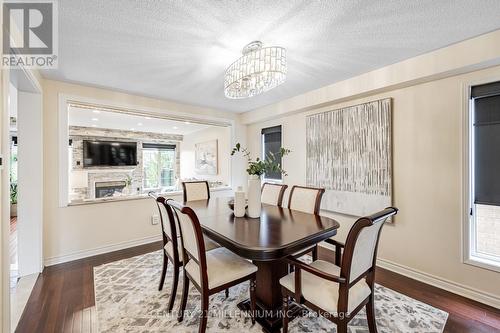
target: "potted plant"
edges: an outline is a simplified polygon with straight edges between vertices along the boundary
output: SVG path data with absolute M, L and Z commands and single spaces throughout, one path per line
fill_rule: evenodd
M 17 215 L 17 202 L 18 188 L 17 183 L 13 182 L 10 185 L 10 213 L 11 217 L 16 217 Z
M 281 148 L 277 155 L 271 152 L 266 155 L 263 160 L 258 157 L 254 160 L 251 156 L 251 154 L 247 148 L 243 148 L 240 143 L 237 143 L 231 152 L 231 157 L 238 152 L 241 152 L 248 162 L 248 167 L 246 170 L 249 176 L 248 179 L 248 216 L 252 218 L 256 218 L 260 217 L 261 209 L 261 176 L 267 172 L 278 172 L 284 175 L 287 175 L 285 170 L 283 170 L 281 164 L 278 162 L 277 157 L 282 157 L 290 153 L 292 151 L 285 148 Z

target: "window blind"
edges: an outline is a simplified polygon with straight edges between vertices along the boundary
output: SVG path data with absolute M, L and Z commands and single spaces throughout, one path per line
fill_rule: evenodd
M 474 107 L 473 116 L 473 126 L 474 152 L 473 156 L 474 168 L 474 202 L 478 204 L 495 205 L 500 206 L 500 103 L 500 82 L 496 82 L 489 84 L 472 87 L 471 92 Z
M 167 144 L 149 143 L 143 143 L 142 145 L 143 149 L 150 149 L 169 150 L 174 150 L 176 149 L 176 145 L 171 144 Z
M 278 155 L 281 148 L 282 143 L 281 126 L 273 126 L 275 127 L 265 128 L 261 130 L 263 138 L 263 153 L 265 158 L 268 154 L 273 153 L 276 157 L 277 162 L 281 165 L 281 157 Z M 270 172 L 263 175 L 267 179 L 274 179 L 279 180 L 283 177 L 280 172 Z

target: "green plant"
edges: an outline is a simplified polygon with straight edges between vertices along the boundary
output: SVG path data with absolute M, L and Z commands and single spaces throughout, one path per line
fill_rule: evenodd
M 280 148 L 280 151 L 276 154 L 269 152 L 263 160 L 257 157 L 254 161 L 251 157 L 251 154 L 247 148 L 242 148 L 240 143 L 237 143 L 231 152 L 231 157 L 237 152 L 241 152 L 243 156 L 247 158 L 248 163 L 248 167 L 246 170 L 249 175 L 255 175 L 260 176 L 267 172 L 278 172 L 286 176 L 287 175 L 286 171 L 282 169 L 281 164 L 277 161 L 277 157 L 282 157 L 289 154 L 291 150 L 284 148 Z
M 17 204 L 18 187 L 17 183 L 11 183 L 10 186 L 10 200 L 11 204 Z
M 132 178 L 129 174 L 128 176 L 127 174 L 125 182 L 126 184 L 126 186 L 131 186 L 132 182 Z

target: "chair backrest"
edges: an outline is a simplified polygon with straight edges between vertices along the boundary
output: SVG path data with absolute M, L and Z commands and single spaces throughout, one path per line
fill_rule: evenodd
M 261 194 L 261 202 L 267 204 L 281 207 L 282 205 L 283 198 L 285 191 L 288 186 L 279 184 L 267 183 L 267 182 L 262 185 Z
M 377 250 L 382 227 L 389 217 L 395 215 L 399 209 L 390 207 L 372 215 L 360 218 L 354 223 L 349 232 L 346 241 L 342 259 L 341 276 L 346 278 L 349 283 L 353 285 L 362 278 L 374 272 L 375 270 Z M 373 286 L 373 278 L 369 281 Z
M 296 210 L 308 213 L 315 214 L 319 214 L 320 206 L 322 197 L 325 191 L 323 188 L 318 188 L 298 186 L 293 186 L 290 193 L 288 207 L 289 209 Z
M 179 260 L 179 254 L 177 253 L 178 245 L 178 240 L 177 223 L 172 210 L 167 202 L 173 199 L 167 199 L 161 196 L 157 196 L 151 193 L 149 195 L 154 198 L 158 208 L 159 212 L 160 219 L 163 239 L 163 243 L 164 247 L 168 242 L 171 242 L 174 253 L 174 260 Z
M 183 257 L 185 266 L 189 260 L 193 260 L 199 267 L 200 275 L 200 280 L 203 284 L 207 283 L 207 286 L 199 286 L 203 288 L 206 287 L 208 290 L 208 283 L 205 247 L 203 235 L 200 223 L 196 214 L 191 208 L 173 200 L 169 200 L 167 203 L 172 209 L 177 220 L 179 226 L 182 244 L 184 250 Z
M 187 182 L 182 182 L 183 190 L 183 198 L 184 202 L 199 200 L 205 200 L 210 198 L 210 194 L 208 181 L 191 181 Z

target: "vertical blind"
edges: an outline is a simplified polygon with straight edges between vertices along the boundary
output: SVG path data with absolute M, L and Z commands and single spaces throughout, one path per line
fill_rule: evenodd
M 273 153 L 276 157 L 277 162 L 281 165 L 281 159 L 278 155 L 281 148 L 282 140 L 281 131 L 281 125 L 262 129 L 261 133 L 263 138 L 263 153 L 265 158 L 269 153 Z M 263 175 L 267 179 L 274 179 L 279 180 L 283 177 L 280 172 L 270 172 Z
M 500 82 L 496 82 L 488 84 L 471 87 L 471 97 L 473 101 L 473 137 L 474 143 L 473 147 L 474 179 L 474 203 L 478 204 L 495 205 L 500 206 Z

